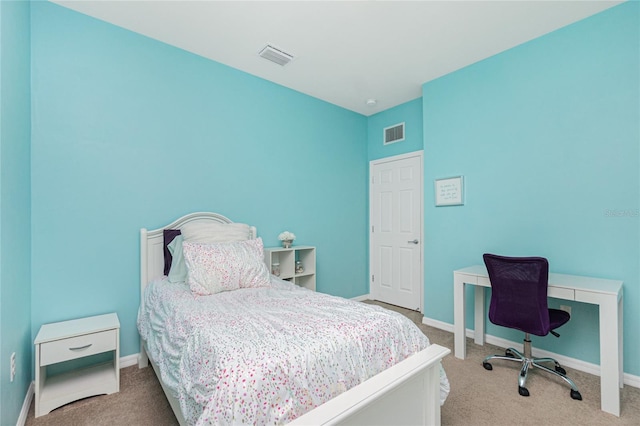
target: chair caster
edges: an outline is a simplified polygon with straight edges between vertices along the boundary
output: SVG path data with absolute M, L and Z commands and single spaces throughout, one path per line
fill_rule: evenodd
M 566 370 L 562 367 L 560 365 L 556 365 L 555 367 L 555 371 L 563 375 L 566 375 Z
M 488 362 L 483 362 L 482 364 L 485 369 L 491 371 L 492 369 L 492 365 Z
M 575 390 L 572 389 L 570 392 L 571 398 L 575 400 L 582 400 L 582 397 L 579 391 Z
M 531 395 L 530 394 L 527 388 L 519 386 L 518 390 L 520 395 L 523 396 L 527 397 Z

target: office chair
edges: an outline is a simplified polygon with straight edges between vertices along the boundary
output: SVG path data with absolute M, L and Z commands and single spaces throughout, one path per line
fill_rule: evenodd
M 559 338 L 559 334 L 553 331 L 570 320 L 570 314 L 564 311 L 548 308 L 547 299 L 548 275 L 548 261 L 543 257 L 508 257 L 485 253 L 483 257 L 488 273 L 492 290 L 489 313 L 489 319 L 494 324 L 523 331 L 525 335 L 524 342 L 524 354 L 513 348 L 507 348 L 504 355 L 494 355 L 486 357 L 483 361 L 483 367 L 488 370 L 493 370 L 489 361 L 495 359 L 522 362 L 518 380 L 519 394 L 523 396 L 529 396 L 529 390 L 525 387 L 529 368 L 535 367 L 559 377 L 571 386 L 571 398 L 582 401 L 582 397 L 574 382 L 566 376 L 566 372 L 554 358 L 532 358 L 531 353 L 531 345 L 530 334 L 545 336 L 550 333 Z M 554 369 L 549 368 L 541 363 L 554 363 Z

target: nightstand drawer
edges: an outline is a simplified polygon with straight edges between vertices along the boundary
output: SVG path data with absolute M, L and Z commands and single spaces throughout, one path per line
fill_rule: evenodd
M 40 365 L 43 366 L 88 356 L 104 352 L 115 350 L 117 345 L 117 329 L 89 334 L 43 343 L 40 346 Z

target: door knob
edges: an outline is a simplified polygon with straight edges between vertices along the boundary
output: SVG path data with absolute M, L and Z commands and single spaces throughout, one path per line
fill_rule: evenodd
M 413 244 L 417 244 L 419 243 L 418 239 L 415 239 L 411 241 L 409 241 L 407 242 Z

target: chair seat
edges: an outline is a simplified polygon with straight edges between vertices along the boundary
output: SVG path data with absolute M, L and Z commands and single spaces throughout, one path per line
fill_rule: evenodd
M 554 309 L 549 309 L 550 330 L 554 330 L 568 322 L 570 319 L 570 314 L 562 310 Z

